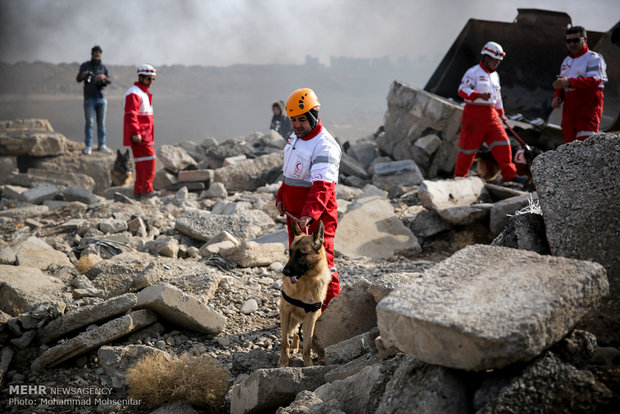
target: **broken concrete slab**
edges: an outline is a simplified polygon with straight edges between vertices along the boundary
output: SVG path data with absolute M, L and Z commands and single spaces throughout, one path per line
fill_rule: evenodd
M 325 381 L 329 383 L 338 380 L 343 380 L 358 373 L 368 366 L 373 365 L 382 361 L 382 359 L 376 349 L 372 352 L 366 353 L 342 365 L 335 365 L 333 369 L 325 375 Z
M 325 347 L 324 354 L 325 363 L 329 365 L 334 364 L 342 364 L 350 361 L 374 350 L 374 343 L 376 338 L 379 334 L 379 330 L 375 327 L 368 332 L 353 337 L 335 344 Z
M 405 218 L 404 221 L 416 237 L 424 238 L 425 237 L 430 237 L 451 228 L 450 224 L 444 220 L 435 212 L 428 210 L 421 206 L 410 207 L 410 209 L 415 209 L 412 215 Z
M 212 310 L 195 297 L 189 295 L 183 292 L 178 288 L 168 284 L 160 284 L 160 285 L 148 287 L 139 292 L 137 302 L 136 308 L 141 309 L 150 309 L 169 321 L 178 325 L 194 331 L 217 335 L 224 329 L 227 318 L 218 312 Z
M 46 130 L 10 129 L 0 128 L 0 152 L 4 155 L 27 155 L 35 157 L 57 156 L 67 151 L 67 140 L 65 136 L 52 130 Z
M 388 107 L 385 114 L 384 131 L 377 139 L 377 144 L 380 150 L 397 160 L 412 159 L 422 168 L 425 176 L 431 178 L 436 177 L 438 172 L 451 173 L 456 160 L 457 148 L 456 143 L 461 122 L 462 108 L 458 105 L 434 94 L 430 93 L 398 81 L 393 81 L 387 99 Z M 431 130 L 441 141 L 431 159 L 423 149 L 415 145 L 417 141 L 428 135 Z
M 387 199 L 376 196 L 359 198 L 348 206 L 347 211 L 339 221 L 334 243 L 336 252 L 351 257 L 357 257 L 364 256 L 376 259 L 381 257 L 387 258 L 402 250 L 409 250 L 415 252 L 420 252 L 421 248 L 416 237 L 402 222 L 394 213 L 394 209 Z
M 464 177 L 454 179 L 433 181 L 425 180 L 419 187 L 418 192 L 420 200 L 423 206 L 429 210 L 438 212 L 448 208 L 466 206 L 473 204 L 480 201 L 488 201 L 488 193 L 483 180 L 478 177 Z
M 201 169 L 197 170 L 189 170 L 179 171 L 178 176 L 178 182 L 204 182 L 208 183 L 213 180 L 214 175 L 214 171 L 209 169 Z
M 20 266 L 34 267 L 43 270 L 47 269 L 51 265 L 74 267 L 73 265 L 65 253 L 58 251 L 42 240 L 36 237 L 31 236 L 19 245 L 16 249 L 16 263 Z
M 67 313 L 53 320 L 48 324 L 39 329 L 38 336 L 40 343 L 48 343 L 69 333 L 85 327 L 91 324 L 115 317 L 131 309 L 137 302 L 137 296 L 132 293 L 128 293 L 121 296 L 115 297 L 101 303 L 83 306 Z
M 15 353 L 11 346 L 5 346 L 0 352 L 0 386 L 2 386 L 4 381 L 3 382 L 4 377 L 8 370 L 13 358 Z
M 532 205 L 537 204 L 538 200 L 538 196 L 535 194 L 528 194 L 530 193 L 505 199 L 495 203 L 491 209 L 490 214 L 489 228 L 494 237 L 495 236 L 502 232 L 506 226 L 510 215 L 514 215 L 518 211 Z
M 487 182 L 485 185 L 488 191 L 495 200 L 501 200 L 505 199 L 519 196 L 524 195 L 529 193 L 525 191 L 516 190 L 516 189 L 499 185 L 494 184 Z
M 214 173 L 214 181 L 223 183 L 228 191 L 254 191 L 259 187 L 275 181 L 282 171 L 283 160 L 283 156 L 281 152 L 279 152 L 259 156 L 254 159 L 243 160 L 221 168 L 216 169 Z
M 304 390 L 299 393 L 291 404 L 286 407 L 280 407 L 275 413 L 280 414 L 323 413 L 328 414 L 345 414 L 345 411 L 340 410 L 338 402 L 335 400 L 324 402 L 312 391 Z
M 366 280 L 362 279 L 350 287 L 342 290 L 340 295 L 331 300 L 325 311 L 318 319 L 315 328 L 314 343 L 313 341 L 314 349 L 319 355 L 323 356 L 324 350 L 327 346 L 332 345 L 369 331 L 376 326 L 376 313 L 375 311 L 376 303 L 372 295 L 368 291 L 371 283 Z
M 44 274 L 40 269 L 24 266 L 0 265 L 0 310 L 14 316 L 27 312 L 38 304 L 45 302 L 65 302 L 65 298 L 62 292 L 64 285 L 59 279 Z
M 340 172 L 349 176 L 353 176 L 358 177 L 362 179 L 366 179 L 370 177 L 367 170 L 361 163 L 351 156 L 345 153 L 342 156 L 339 168 L 339 172 Z
M 554 151 L 548 151 L 535 158 L 532 170 L 546 227 L 546 232 L 552 254 L 571 258 L 594 261 L 601 264 L 606 268 L 610 285 L 611 295 L 602 305 L 599 311 L 584 319 L 588 330 L 596 335 L 601 343 L 617 345 L 620 341 L 620 238 L 617 233 L 620 228 L 620 216 L 618 212 L 618 201 L 620 197 L 620 186 L 616 184 L 620 175 L 620 135 L 612 133 L 601 133 L 592 136 L 584 141 L 576 141 L 559 147 Z
M 70 339 L 63 343 L 50 348 L 32 362 L 31 368 L 36 371 L 41 369 L 55 366 L 65 361 L 85 353 L 145 327 L 153 323 L 157 320 L 157 315 L 149 310 L 138 310 L 108 322 L 101 326 L 84 332 L 75 337 Z
M 550 352 L 546 352 L 543 356 L 530 365 L 519 375 L 513 376 L 504 387 L 498 389 L 495 396 L 487 396 L 490 400 L 476 412 L 482 414 L 488 414 L 500 412 L 568 412 L 597 413 L 614 412 L 617 407 L 617 399 L 612 391 L 587 370 L 580 370 L 562 360 Z
M 38 204 L 45 200 L 50 200 L 55 198 L 60 192 L 57 186 L 53 185 L 42 185 L 29 189 L 21 194 L 22 198 L 26 201 L 33 204 Z
M 371 294 L 377 303 L 384 297 L 388 295 L 392 290 L 409 278 L 416 277 L 417 274 L 413 273 L 386 273 L 388 274 L 383 274 L 376 278 L 372 280 L 372 283 L 368 289 L 368 293 Z
M 110 384 L 102 384 L 116 388 L 121 388 L 127 385 L 126 376 L 128 369 L 140 359 L 147 356 L 160 353 L 166 354 L 166 352 L 150 346 L 142 345 L 129 345 L 127 346 L 103 346 L 98 350 L 97 354 L 99 365 L 105 370 L 105 374 L 110 378 Z
M 340 409 L 348 413 L 370 414 L 375 413 L 385 390 L 386 385 L 400 363 L 399 357 L 390 360 L 382 361 L 366 367 L 356 374 L 342 380 L 338 380 L 322 385 L 314 390 L 315 394 L 322 400 L 325 401 L 338 400 Z
M 70 186 L 63 189 L 62 194 L 65 201 L 77 201 L 82 202 L 88 205 L 97 203 L 101 200 L 88 189 L 81 187 L 74 186 Z
M 14 173 L 18 173 L 17 157 L 5 156 L 0 156 L 0 185 L 7 184 L 9 183 L 9 176 Z
M 287 405 L 294 400 L 296 395 L 303 390 L 312 390 L 325 383 L 324 376 L 333 367 L 327 366 L 314 366 L 310 367 L 298 368 L 289 367 L 270 369 L 259 369 L 231 389 L 231 403 L 230 410 L 232 414 L 247 414 L 265 412 Z
M 419 170 L 414 171 L 405 171 L 389 175 L 382 175 L 374 174 L 372 177 L 372 184 L 387 191 L 391 195 L 395 196 L 403 194 L 422 183 L 424 179 Z
M 542 214 L 532 213 L 524 213 L 509 217 L 509 219 L 503 231 L 492 241 L 491 245 L 499 246 L 532 251 L 544 255 L 550 254 L 550 249 L 546 237 L 544 220 Z
M 364 169 L 367 169 L 377 156 L 377 149 L 375 144 L 370 142 L 353 142 L 347 150 L 347 154 L 354 158 L 361 164 Z
M 192 167 L 196 166 L 196 162 L 187 152 L 187 151 L 180 146 L 174 145 L 163 145 L 157 149 L 157 157 L 167 171 L 177 174 L 179 171 L 184 170 L 191 166 Z
M 530 252 L 493 246 L 475 245 L 461 250 L 425 272 L 422 277 L 405 282 L 380 301 L 377 307 L 378 326 L 385 341 L 428 363 L 473 371 L 500 368 L 515 362 L 530 360 L 566 335 L 589 310 L 596 306 L 609 290 L 604 268 L 596 263 L 558 257 L 543 256 Z
M 376 175 L 392 175 L 401 173 L 409 171 L 412 172 L 416 172 L 419 176 L 420 179 L 418 184 L 423 181 L 423 177 L 416 163 L 410 159 L 405 160 L 397 161 L 378 162 L 373 165 L 372 169 Z
M 38 217 L 45 214 L 49 212 L 49 207 L 45 205 L 26 205 L 4 210 L 0 210 L 0 218 L 4 217 L 17 219 L 33 217 Z
M 175 225 L 176 230 L 188 236 L 201 241 L 206 241 L 223 231 L 227 231 L 236 237 L 237 239 L 244 240 L 253 238 L 259 235 L 260 229 L 250 225 L 252 221 L 248 218 L 243 216 L 230 216 L 215 214 L 211 214 L 207 211 L 195 209 L 185 209 L 180 217 L 177 218 Z
M 93 286 L 106 292 L 105 297 L 109 298 L 121 295 L 127 292 L 136 292 L 146 287 L 164 283 L 170 283 L 187 293 L 199 298 L 203 303 L 207 303 L 213 296 L 219 284 L 221 277 L 214 268 L 204 263 L 195 261 L 184 261 L 180 262 L 170 258 L 154 256 L 147 253 L 125 252 L 93 265 L 85 274 L 92 282 Z
M 240 245 L 220 250 L 219 254 L 226 259 L 230 260 L 242 268 L 268 266 L 275 262 L 284 262 L 287 260 L 286 255 L 286 251 L 281 243 L 259 243 L 252 241 L 243 241 Z
M 460 374 L 453 370 L 425 363 L 408 356 L 400 364 L 387 384 L 376 413 L 386 414 L 399 412 L 406 413 L 433 414 L 437 413 L 448 414 L 459 414 L 469 412 L 469 394 L 467 385 Z
M 146 242 L 144 246 L 145 250 L 151 253 L 167 257 L 173 258 L 177 258 L 179 251 L 179 244 L 178 240 L 174 237 L 160 237 L 156 239 Z
M 489 203 L 480 203 L 478 204 L 474 204 L 463 206 L 459 206 L 451 207 L 440 210 L 436 213 L 445 221 L 453 225 L 466 225 L 485 220 L 493 207 L 493 204 Z
M 2 185 L 2 191 L 3 197 L 7 198 L 7 199 L 23 201 L 24 199 L 23 194 L 30 189 L 22 186 L 12 185 Z

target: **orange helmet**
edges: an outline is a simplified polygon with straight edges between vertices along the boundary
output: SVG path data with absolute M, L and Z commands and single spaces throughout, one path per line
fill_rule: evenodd
M 286 116 L 298 116 L 304 114 L 310 110 L 319 107 L 320 105 L 319 101 L 314 91 L 309 88 L 303 88 L 294 91 L 289 97 L 286 104 Z

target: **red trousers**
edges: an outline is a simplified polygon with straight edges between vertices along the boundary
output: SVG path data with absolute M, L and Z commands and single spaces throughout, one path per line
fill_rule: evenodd
M 478 150 L 483 142 L 487 144 L 494 158 L 500 167 L 503 180 L 508 181 L 516 177 L 516 167 L 512 161 L 512 152 L 509 139 L 504 129 L 501 124 L 496 111 L 494 107 L 483 105 L 474 105 L 466 104 L 462 117 L 462 125 L 459 140 L 459 148 L 455 168 L 455 177 L 466 177 L 472 165 Z
M 597 87 L 596 91 L 589 90 L 585 93 L 581 91 L 573 91 L 565 93 L 565 99 L 562 114 L 561 126 L 565 143 L 571 142 L 577 140 L 583 141 L 598 132 L 603 110 L 603 90 Z
M 153 183 L 155 175 L 155 170 L 156 160 L 154 148 L 150 145 L 134 145 L 131 145 L 135 166 L 134 195 L 151 193 L 153 190 Z
M 324 223 L 324 245 L 328 266 L 333 269 L 334 267 L 334 240 L 337 224 L 337 212 L 335 199 L 333 205 L 328 202 L 328 209 L 316 220 L 309 226 L 308 231 L 310 235 L 317 229 L 320 221 Z M 284 209 L 299 218 L 303 209 L 310 187 L 300 187 L 283 184 L 283 201 Z M 322 307 L 322 311 L 326 308 L 330 300 L 340 294 L 340 284 L 338 270 L 332 270 L 332 279 L 328 287 L 326 298 Z M 289 238 L 289 247 L 294 238 L 293 223 L 293 219 L 287 216 L 287 227 Z

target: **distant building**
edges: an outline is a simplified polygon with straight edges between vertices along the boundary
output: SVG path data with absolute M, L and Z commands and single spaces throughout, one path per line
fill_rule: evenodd
M 319 65 L 319 58 L 314 56 L 306 55 L 305 58 L 305 64 L 307 65 L 314 66 Z

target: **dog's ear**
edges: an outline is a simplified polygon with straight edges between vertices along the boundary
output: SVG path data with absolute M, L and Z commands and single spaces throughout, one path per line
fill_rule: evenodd
M 119 159 L 122 155 L 120 149 L 117 149 L 117 157 L 119 157 Z
M 324 240 L 324 225 L 322 221 L 320 221 L 319 224 L 318 228 L 316 230 L 313 234 L 313 246 L 314 250 L 318 252 L 321 248 L 323 246 Z
M 293 220 L 293 227 L 294 235 L 297 236 L 303 233 L 297 221 L 298 220 Z

